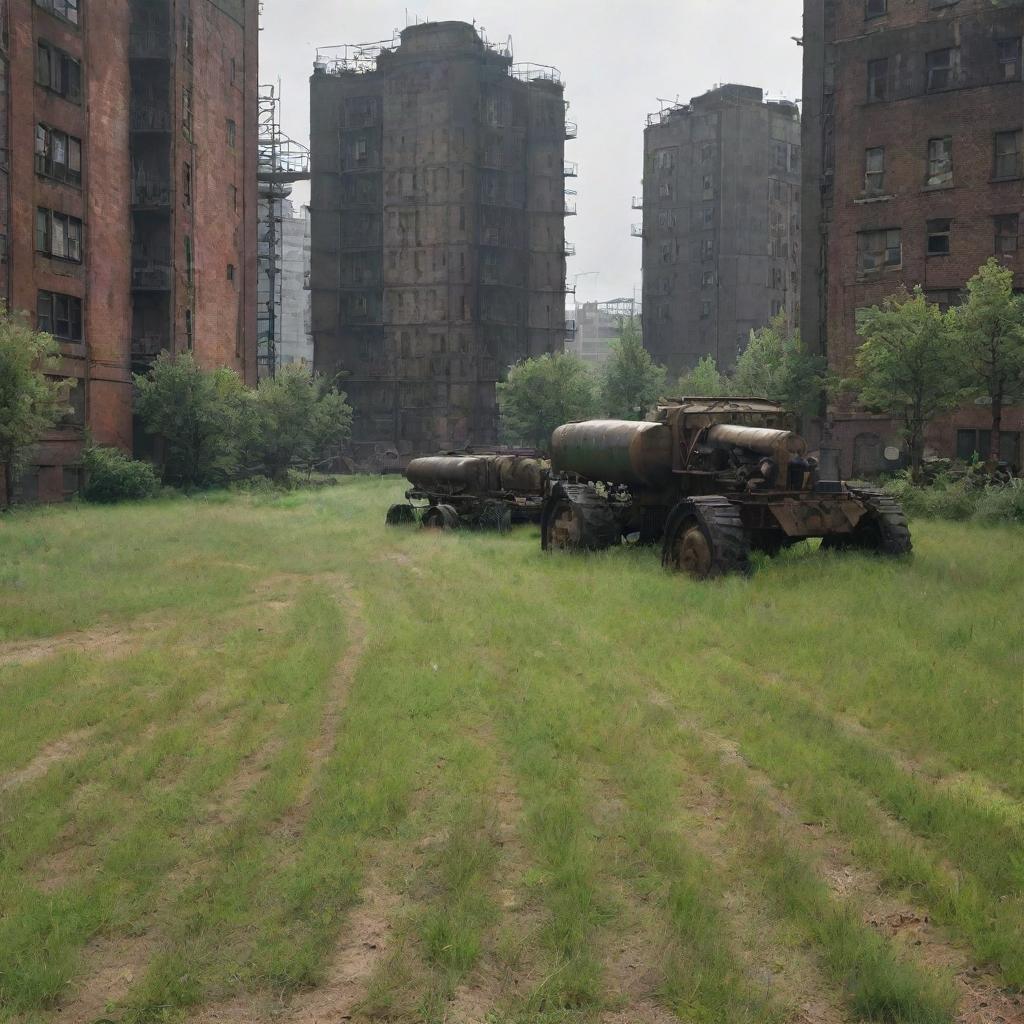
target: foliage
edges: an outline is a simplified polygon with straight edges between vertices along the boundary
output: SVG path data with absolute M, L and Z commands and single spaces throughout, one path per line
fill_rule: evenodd
M 957 345 L 951 323 L 952 317 L 926 301 L 923 291 L 919 286 L 913 293 L 902 292 L 884 299 L 883 305 L 860 311 L 857 322 L 857 333 L 865 339 L 856 356 L 856 373 L 846 384 L 857 393 L 861 403 L 868 411 L 888 414 L 900 423 L 903 436 L 908 445 L 915 474 L 920 470 L 925 428 L 939 413 L 954 408 L 961 399 Z
M 504 435 L 510 443 L 530 445 L 543 450 L 548 450 L 554 430 L 564 423 L 596 416 L 598 402 L 597 383 L 592 372 L 581 359 L 571 354 L 560 353 L 545 355 L 518 363 L 510 369 L 506 381 L 497 387 Z
M 3 468 L 5 498 L 8 503 L 12 500 L 14 481 L 26 463 L 32 449 L 44 432 L 54 426 L 68 410 L 67 393 L 76 382 L 55 377 L 59 370 L 59 346 L 50 335 L 34 331 L 23 314 L 10 314 L 0 302 L 0 464 Z
M 655 364 L 643 344 L 640 328 L 634 320 L 622 322 L 619 339 L 611 344 L 611 355 L 602 370 L 601 383 L 601 398 L 605 413 L 612 418 L 641 421 L 664 393 L 667 375 L 664 368 Z
M 932 486 L 919 486 L 905 473 L 889 483 L 886 488 L 896 496 L 909 516 L 939 519 L 961 522 L 971 520 L 988 524 L 1013 523 L 1024 525 L 1024 481 L 1015 479 L 1005 484 L 994 484 L 978 487 L 968 479 L 952 480 L 940 477 Z
M 161 353 L 147 375 L 136 375 L 137 400 L 136 407 L 147 432 L 162 439 L 162 477 L 165 482 L 190 490 L 223 484 L 237 474 L 251 394 L 234 371 L 224 368 L 208 371 L 201 368 L 190 353 L 177 356 Z
M 686 397 L 723 397 L 732 394 L 732 383 L 728 377 L 720 372 L 714 358 L 709 355 L 699 360 L 694 368 L 680 377 L 677 387 L 680 395 Z
M 300 366 L 286 366 L 274 377 L 261 380 L 249 408 L 247 455 L 272 479 L 278 482 L 286 480 L 290 467 L 300 466 L 310 472 L 349 438 L 351 432 L 352 412 L 344 394 L 334 389 L 325 379 Z
M 149 463 L 132 459 L 117 449 L 96 446 L 87 448 L 84 458 L 86 482 L 81 495 L 87 501 L 95 503 L 112 503 L 128 500 L 140 500 L 154 496 L 159 490 L 159 481 L 153 468 Z
M 1024 386 L 1024 297 L 1013 293 L 1014 273 L 992 257 L 968 283 L 968 300 L 954 311 L 952 322 L 957 343 L 963 362 L 963 380 L 970 394 L 988 398 L 992 404 L 991 450 L 983 455 L 998 461 L 1003 407 L 1009 400 L 1020 397 Z
M 751 332 L 748 345 L 739 356 L 731 384 L 734 394 L 772 399 L 780 402 L 805 419 L 820 414 L 824 394 L 832 385 L 824 358 L 805 351 L 799 332 L 791 330 L 786 323 L 784 315 L 780 314 L 769 325 Z

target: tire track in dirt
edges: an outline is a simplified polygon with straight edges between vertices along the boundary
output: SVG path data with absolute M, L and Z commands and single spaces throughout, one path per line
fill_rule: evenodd
M 953 979 L 958 997 L 957 1024 L 1020 1024 L 1024 1019 L 1024 996 L 1010 993 L 999 985 L 997 977 L 975 965 L 968 947 L 950 939 L 933 924 L 927 911 L 901 896 L 889 894 L 880 876 L 854 862 L 853 853 L 844 847 L 840 837 L 818 822 L 806 822 L 767 774 L 751 765 L 735 742 L 711 732 L 683 716 L 677 716 L 680 727 L 695 735 L 725 763 L 740 768 L 761 800 L 785 828 L 785 837 L 810 858 L 813 868 L 839 901 L 849 903 L 859 911 L 863 923 L 887 937 L 906 956 Z M 706 792 L 709 810 L 723 822 L 730 814 L 725 801 L 712 782 Z M 654 693 L 652 702 L 676 712 L 670 698 L 663 693 Z M 808 1021 L 831 1020 L 811 1014 Z
M 95 728 L 87 728 L 68 733 L 44 746 L 28 764 L 21 768 L 0 776 L 0 794 L 44 777 L 53 766 L 73 758 L 80 753 L 87 742 L 95 732 Z
M 0 644 L 0 668 L 30 665 L 69 651 L 86 654 L 95 654 L 110 658 L 141 648 L 145 639 L 165 626 L 166 622 L 155 619 L 142 619 L 127 625 L 98 628 L 41 639 Z

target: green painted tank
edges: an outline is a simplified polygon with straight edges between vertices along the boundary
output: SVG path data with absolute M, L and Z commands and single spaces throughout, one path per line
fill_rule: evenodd
M 557 474 L 573 474 L 588 480 L 633 486 L 660 487 L 671 480 L 673 466 L 672 431 L 668 425 L 661 423 L 606 420 L 595 420 L 561 426 L 555 431 L 552 441 L 552 469 Z

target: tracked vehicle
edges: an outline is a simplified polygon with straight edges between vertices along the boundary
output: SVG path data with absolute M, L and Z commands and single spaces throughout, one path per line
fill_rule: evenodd
M 825 548 L 870 551 L 896 556 L 909 553 L 912 546 L 906 518 L 896 501 L 882 490 L 840 482 L 808 456 L 806 441 L 795 432 L 796 418 L 777 403 L 755 398 L 685 398 L 662 402 L 651 422 L 593 421 L 568 424 L 557 429 L 552 440 L 552 475 L 541 523 L 544 550 L 598 550 L 622 543 L 623 536 L 661 545 L 663 565 L 701 579 L 749 571 L 751 550 L 774 554 L 804 539 L 821 538 Z
M 386 514 L 388 526 L 418 521 L 426 528 L 455 529 L 461 526 L 505 532 L 516 522 L 539 522 L 543 511 L 549 464 L 539 453 L 531 450 L 470 451 L 412 460 L 405 471 L 411 486 L 406 493 L 406 504 L 393 505 Z

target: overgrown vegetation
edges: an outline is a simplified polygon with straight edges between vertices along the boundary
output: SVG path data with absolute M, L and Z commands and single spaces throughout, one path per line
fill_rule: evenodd
M 60 378 L 60 354 L 58 345 L 50 335 L 34 331 L 23 314 L 11 314 L 0 302 L 0 471 L 3 475 L 2 507 L 9 505 L 13 499 L 15 480 L 26 465 L 35 446 L 44 432 L 52 427 L 69 411 L 68 394 L 76 381 Z
M 385 529 L 382 512 L 403 490 L 396 481 L 352 479 L 325 491 L 237 495 L 225 492 L 104 509 L 40 509 L 10 521 L 0 533 L 0 663 L 6 706 L 0 731 L 0 1019 L 41 1022 L 106 1018 L 127 1022 L 341 1018 L 436 1024 L 468 1015 L 502 1024 L 594 1024 L 675 1014 L 683 1020 L 755 1024 L 798 1019 L 820 1005 L 823 1019 L 939 1024 L 972 1017 L 950 989 L 963 969 L 994 1017 L 1015 1018 L 999 989 L 1024 986 L 1024 903 L 1020 897 L 1021 803 L 1019 607 L 1024 599 L 1024 548 L 1009 528 L 915 520 L 915 558 L 899 564 L 799 547 L 763 565 L 753 578 L 705 586 L 663 573 L 650 549 L 622 548 L 589 558 L 545 558 L 532 527 L 504 536 Z M 325 977 L 351 979 L 314 1012 Z
M 146 499 L 155 495 L 160 487 L 159 480 L 153 468 L 149 463 L 132 459 L 118 450 L 99 446 L 87 447 L 84 457 L 86 480 L 81 496 L 87 501 L 98 503 L 114 503 L 122 501 Z
M 655 364 L 644 346 L 638 320 L 623 320 L 618 340 L 611 343 L 610 356 L 600 372 L 600 395 L 603 414 L 613 419 L 643 420 L 665 393 L 667 374 L 664 368 Z
M 966 477 L 957 479 L 941 476 L 927 486 L 918 485 L 908 473 L 885 485 L 900 501 L 908 515 L 957 521 L 973 520 L 984 523 L 1015 523 L 1024 525 L 1024 480 L 1015 479 L 1007 483 L 993 484 L 983 478 L 976 480 Z

